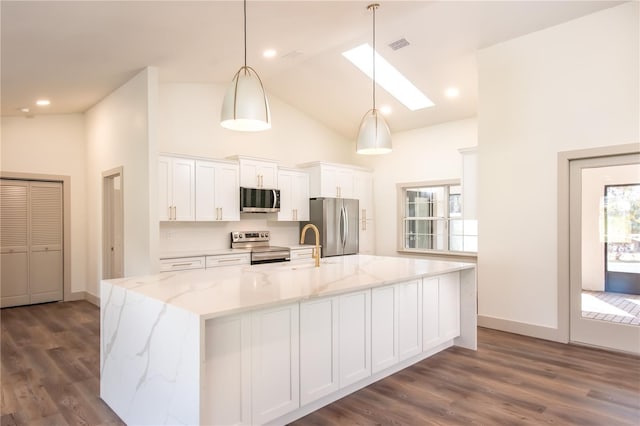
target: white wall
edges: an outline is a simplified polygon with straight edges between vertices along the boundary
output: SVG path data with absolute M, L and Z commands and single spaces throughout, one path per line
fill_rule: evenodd
M 87 291 L 94 295 L 98 295 L 98 283 L 102 276 L 102 172 L 123 165 L 124 224 L 124 276 L 132 276 L 153 272 L 156 264 L 152 242 L 157 240 L 157 226 L 150 226 L 150 218 L 154 216 L 149 207 L 151 200 L 155 200 L 154 187 L 148 176 L 156 170 L 150 170 L 150 158 L 155 148 L 151 129 L 155 126 L 154 117 L 150 116 L 154 109 L 150 102 L 154 97 L 157 90 L 157 70 L 148 67 L 86 112 L 87 174 L 88 237 L 88 274 Z
M 354 146 L 350 141 L 272 95 L 269 96 L 272 118 L 272 129 L 262 132 L 237 132 L 222 128 L 219 123 L 221 104 L 227 86 L 216 84 L 179 83 L 164 83 L 160 85 L 159 104 L 158 148 L 159 152 L 214 158 L 223 158 L 235 155 L 242 155 L 277 160 L 282 166 L 294 166 L 301 163 L 320 160 L 343 163 L 351 163 Z M 178 251 L 196 249 L 220 249 L 229 247 L 229 232 L 233 230 L 271 230 L 273 244 L 295 244 L 298 240 L 298 222 L 273 222 L 274 215 L 243 214 L 241 222 L 209 223 L 188 223 L 164 222 L 160 224 L 159 252 Z
M 604 241 L 601 234 L 602 228 L 603 213 L 602 209 L 603 205 L 604 189 L 606 185 L 640 183 L 640 165 L 627 165 L 625 166 L 617 166 L 583 169 L 582 178 L 582 289 L 597 291 L 604 291 L 605 286 L 604 277 L 605 272 L 604 251 Z
M 638 2 L 631 2 L 482 50 L 478 55 L 479 83 L 479 227 L 480 240 L 478 262 L 480 325 L 490 319 L 495 327 L 504 329 L 534 325 L 541 334 L 551 336 L 558 326 L 557 237 L 557 152 L 612 145 L 636 143 L 640 140 Z
M 2 117 L 2 128 L 1 167 L 3 172 L 12 172 L 70 176 L 70 188 L 64 188 L 71 191 L 70 201 L 71 205 L 71 253 L 65 253 L 65 256 L 70 255 L 71 265 L 71 292 L 84 291 L 87 277 L 86 197 L 86 173 L 84 165 L 85 156 L 84 133 L 84 117 L 81 113 L 68 115 L 43 115 L 32 118 L 18 117 Z
M 477 145 L 477 120 L 473 118 L 392 134 L 393 152 L 383 156 L 359 156 L 358 163 L 375 170 L 374 177 L 375 226 L 376 238 L 376 255 L 397 256 L 398 213 L 396 184 L 400 183 L 455 179 L 461 179 L 462 159 L 459 149 Z

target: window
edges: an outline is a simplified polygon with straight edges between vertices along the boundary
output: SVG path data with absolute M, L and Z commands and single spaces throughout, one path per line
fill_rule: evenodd
M 401 250 L 430 252 L 434 251 L 453 252 L 477 252 L 477 219 L 464 218 L 463 211 L 461 187 L 459 182 L 402 184 L 398 185 L 402 205 L 401 212 Z

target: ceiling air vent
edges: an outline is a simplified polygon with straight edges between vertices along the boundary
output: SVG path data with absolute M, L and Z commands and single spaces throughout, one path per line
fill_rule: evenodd
M 405 38 L 401 38 L 393 42 L 388 45 L 391 49 L 395 51 L 407 46 L 410 44 Z

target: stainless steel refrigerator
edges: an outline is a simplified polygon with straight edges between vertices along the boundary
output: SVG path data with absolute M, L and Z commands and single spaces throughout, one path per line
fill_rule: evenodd
M 357 254 L 359 250 L 359 202 L 355 199 L 331 198 L 310 198 L 310 218 L 309 222 L 300 222 L 300 229 L 308 223 L 316 225 L 320 231 L 321 243 L 321 257 Z M 305 244 L 314 244 L 314 232 L 307 232 L 305 236 Z

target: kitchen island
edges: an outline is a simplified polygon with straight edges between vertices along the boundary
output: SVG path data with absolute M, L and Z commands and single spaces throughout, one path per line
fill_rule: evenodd
M 283 263 L 179 272 L 103 281 L 101 285 L 101 371 L 100 396 L 127 424 L 204 424 L 285 424 L 453 345 L 476 349 L 476 276 L 474 264 L 406 258 L 355 255 L 323 259 L 319 269 L 311 263 L 295 264 Z

